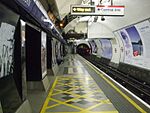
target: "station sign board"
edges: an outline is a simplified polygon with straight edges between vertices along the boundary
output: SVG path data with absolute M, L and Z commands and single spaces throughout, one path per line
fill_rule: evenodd
M 92 16 L 124 16 L 124 14 L 125 6 L 111 6 L 113 5 L 109 6 L 99 5 L 95 6 L 87 5 L 71 5 L 71 15 L 85 16 L 89 16 L 87 15 Z
M 95 13 L 95 6 L 73 6 L 71 11 L 72 11 L 73 14 L 90 14 Z

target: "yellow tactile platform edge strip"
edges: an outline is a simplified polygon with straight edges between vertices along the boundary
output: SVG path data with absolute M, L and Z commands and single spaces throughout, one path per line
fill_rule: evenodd
M 90 69 L 91 68 L 101 77 L 110 85 L 119 93 L 127 100 L 138 110 L 142 113 L 148 113 L 135 102 L 129 97 L 125 94 L 118 88 L 108 79 L 102 74 L 89 62 L 84 59 L 84 61 L 89 67 L 90 65 Z
M 45 112 L 48 113 L 119 113 L 116 111 L 110 111 L 98 112 L 85 111 L 82 111 L 78 112 Z

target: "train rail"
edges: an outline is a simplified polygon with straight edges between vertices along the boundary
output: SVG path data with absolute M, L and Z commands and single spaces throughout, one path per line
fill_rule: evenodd
M 118 69 L 110 66 L 104 63 L 100 62 L 100 60 L 95 60 L 98 58 L 93 58 L 89 56 L 82 56 L 89 61 L 97 67 L 103 71 L 111 77 L 121 84 L 129 90 L 140 98 L 144 101 L 148 103 L 149 105 L 150 103 L 150 86 L 144 82 L 136 80 L 136 79 L 131 76 L 119 71 Z

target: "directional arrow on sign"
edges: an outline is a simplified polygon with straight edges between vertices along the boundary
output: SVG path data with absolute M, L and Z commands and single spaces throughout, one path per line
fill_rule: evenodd
M 73 7 L 73 11 L 76 11 L 78 9 L 74 8 Z

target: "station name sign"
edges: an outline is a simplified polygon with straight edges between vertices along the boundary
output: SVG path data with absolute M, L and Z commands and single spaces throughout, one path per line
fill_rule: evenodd
M 99 5 L 95 6 L 85 5 L 71 5 L 71 15 L 86 16 L 90 15 L 91 16 L 124 16 L 124 14 L 125 6 L 107 6 Z

